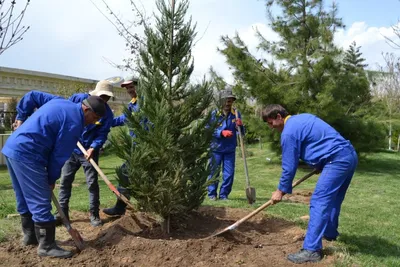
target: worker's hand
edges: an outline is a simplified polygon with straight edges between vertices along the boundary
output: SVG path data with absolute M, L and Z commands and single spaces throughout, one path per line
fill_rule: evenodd
M 275 204 L 281 201 L 284 194 L 284 192 L 283 192 L 278 189 L 274 192 L 273 191 L 271 198 L 272 204 Z
M 222 136 L 226 138 L 229 138 L 233 136 L 233 132 L 229 130 L 223 130 L 221 133 Z
M 85 156 L 87 160 L 90 160 L 92 157 L 95 151 L 95 149 L 93 148 L 89 148 L 87 151 L 87 155 Z
M 243 126 L 242 120 L 239 118 L 237 118 L 236 121 L 236 126 Z
M 15 120 L 15 121 L 12 125 L 12 127 L 14 131 L 17 130 L 18 127 L 22 125 L 23 121 L 19 120 Z
M 51 184 L 50 187 L 51 190 L 53 191 L 55 187 L 55 184 Z

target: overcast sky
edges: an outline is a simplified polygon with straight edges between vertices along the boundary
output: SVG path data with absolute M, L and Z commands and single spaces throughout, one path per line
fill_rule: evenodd
M 124 40 L 120 37 L 112 25 L 96 8 L 90 0 L 32 0 L 23 23 L 32 27 L 26 34 L 24 40 L 5 52 L 0 57 L 0 66 L 40 71 L 93 79 L 101 79 L 118 75 L 124 76 L 127 74 L 109 64 L 108 60 L 119 64 L 127 55 Z M 221 35 L 233 36 L 236 31 L 255 53 L 258 42 L 254 35 L 254 31 L 256 27 L 269 38 L 276 38 L 276 34 L 271 31 L 267 24 L 265 2 L 260 0 L 192 0 L 190 6 L 189 13 L 197 23 L 198 41 L 193 52 L 195 60 L 195 69 L 194 78 L 200 78 L 207 73 L 211 65 L 230 82 L 231 76 L 224 57 L 217 52 L 217 47 L 221 46 L 220 39 Z M 396 0 L 335 0 L 339 7 L 339 13 L 347 27 L 337 33 L 335 41 L 339 46 L 347 48 L 353 40 L 360 46 L 370 68 L 377 68 L 377 64 L 383 64 L 381 52 L 394 52 L 400 56 L 400 50 L 394 50 L 385 41 L 384 36 L 393 36 L 391 26 L 398 22 L 400 6 L 400 1 Z M 129 0 L 106 0 L 124 21 L 128 20 L 133 14 L 130 7 Z M 153 0 L 142 0 L 146 13 L 151 14 L 156 8 Z M 101 0 L 92 0 L 101 10 L 106 11 Z M 21 6 L 24 0 L 19 0 L 17 5 Z M 327 6 L 333 1 L 325 1 Z

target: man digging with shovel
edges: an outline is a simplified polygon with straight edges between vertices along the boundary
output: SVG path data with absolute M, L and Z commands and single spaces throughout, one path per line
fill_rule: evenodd
M 222 182 L 219 194 L 219 200 L 227 200 L 230 193 L 231 192 L 234 179 L 235 163 L 235 154 L 237 143 L 236 133 L 238 126 L 241 127 L 241 131 L 244 135 L 244 130 L 239 111 L 237 120 L 234 112 L 236 111 L 231 107 L 236 98 L 232 93 L 231 89 L 221 91 L 220 96 L 220 105 L 221 111 L 214 111 L 211 119 L 213 122 L 217 121 L 218 125 L 214 133 L 214 138 L 211 147 L 213 155 L 209 162 L 212 164 L 212 171 L 209 177 L 210 180 L 218 168 L 218 167 L 222 165 Z M 208 186 L 208 196 L 210 200 L 217 200 L 218 181 Z
M 340 209 L 358 162 L 357 155 L 351 143 L 343 138 L 335 129 L 314 115 L 310 114 L 302 114 L 290 116 L 282 106 L 275 104 L 266 106 L 262 113 L 263 120 L 268 123 L 269 127 L 281 131 L 282 161 L 282 175 L 277 189 L 272 195 L 271 199 L 274 204 L 282 200 L 283 195 L 292 193 L 292 181 L 296 173 L 299 158 L 315 169 L 322 170 L 310 202 L 310 217 L 303 247 L 299 252 L 288 255 L 288 260 L 295 263 L 316 262 L 322 260 L 322 238 L 335 241 L 339 234 L 338 228 Z
M 37 251 L 38 255 L 61 258 L 67 258 L 72 256 L 72 252 L 59 248 L 55 241 L 55 222 L 51 210 L 52 191 L 56 181 L 60 176 L 62 166 L 70 156 L 86 125 L 94 123 L 106 114 L 105 102 L 99 97 L 91 96 L 81 103 L 74 103 L 68 100 L 57 98 L 50 100 L 28 118 L 23 110 L 18 110 L 18 128 L 8 139 L 2 151 L 6 158 L 7 165 L 17 200 L 17 210 L 21 217 L 23 235 L 23 245 L 35 245 L 39 243 Z

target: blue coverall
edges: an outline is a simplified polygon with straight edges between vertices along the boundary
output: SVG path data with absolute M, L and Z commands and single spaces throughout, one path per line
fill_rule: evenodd
M 340 209 L 358 162 L 357 155 L 353 147 L 349 141 L 344 139 L 337 131 L 328 124 L 314 115 L 310 114 L 299 114 L 285 118 L 285 125 L 281 136 L 282 156 L 282 175 L 279 182 L 278 189 L 288 194 L 292 193 L 292 182 L 297 170 L 299 159 L 301 159 L 310 166 L 317 169 L 322 170 L 321 174 L 318 180 L 310 202 L 310 218 L 303 248 L 312 251 L 317 251 L 322 249 L 322 236 L 333 239 L 339 235 L 338 228 Z
M 112 124 L 112 127 L 122 126 L 125 124 L 126 118 L 126 116 L 123 112 L 123 114 L 117 117 L 114 117 Z M 133 98 L 129 103 L 128 106 L 128 110 L 133 113 L 133 112 L 137 112 L 139 111 L 139 107 L 138 103 L 137 98 Z M 130 131 L 131 136 L 135 136 L 134 135 L 133 131 Z
M 124 175 L 120 177 L 120 180 L 118 186 L 118 191 L 124 195 L 127 196 L 129 195 L 128 190 L 125 188 L 130 184 L 128 176 Z M 112 124 L 112 127 L 124 126 L 127 119 L 125 112 L 123 114 L 117 117 L 114 117 Z M 139 107 L 138 103 L 137 98 L 134 98 L 129 102 L 128 106 L 128 110 L 133 113 L 139 111 Z M 130 130 L 129 132 L 132 137 L 135 137 L 134 131 Z M 126 163 L 123 163 L 121 167 L 123 171 L 126 167 Z M 124 171 L 121 172 L 124 173 Z
M 69 158 L 66 162 L 62 170 L 62 175 L 59 199 L 60 206 L 63 208 L 67 208 L 71 194 L 72 184 L 74 180 L 75 174 L 81 165 L 83 166 L 89 191 L 90 207 L 90 212 L 98 212 L 100 203 L 98 179 L 98 173 L 90 163 L 85 158 L 83 154 L 75 144 L 74 149 Z M 106 102 L 106 116 L 102 117 L 96 124 L 91 124 L 86 126 L 79 140 L 86 150 L 92 147 L 95 151 L 93 157 L 96 163 L 98 162 L 99 150 L 103 145 L 106 140 L 112 124 L 113 118 L 113 114 L 108 104 Z M 17 119 L 24 121 L 37 109 L 38 109 L 49 101 L 55 98 L 62 99 L 61 97 L 35 90 L 24 95 L 21 99 L 17 106 Z M 80 103 L 89 97 L 89 94 L 81 93 L 77 93 L 70 97 L 69 100 L 75 103 Z
M 6 156 L 8 169 L 11 177 L 13 186 L 16 196 L 18 213 L 22 214 L 31 213 L 34 222 L 46 222 L 53 221 L 54 217 L 51 213 L 51 195 L 52 191 L 49 185 L 53 185 L 60 176 L 62 167 L 65 162 L 70 156 L 84 129 L 84 115 L 81 107 L 81 103 L 77 104 L 67 100 L 61 99 L 53 99 L 44 105 L 24 122 L 8 139 L 1 152 Z M 22 111 L 19 118 L 25 114 Z
M 220 112 L 214 111 L 210 120 L 214 123 L 217 119 L 218 124 L 213 136 L 214 136 L 211 146 L 213 153 L 213 155 L 210 161 L 212 171 L 208 179 L 211 179 L 220 165 L 222 164 L 222 182 L 219 194 L 219 199 L 227 199 L 232 189 L 234 179 L 235 163 L 235 152 L 237 144 L 237 140 L 235 111 L 233 108 L 226 116 Z M 208 197 L 217 197 L 218 181 L 208 186 Z M 221 134 L 223 130 L 232 130 L 233 136 L 229 138 L 225 138 Z M 244 128 L 241 126 L 242 133 L 244 133 Z M 241 118 L 239 111 L 237 116 Z M 215 176 L 218 177 L 219 173 Z

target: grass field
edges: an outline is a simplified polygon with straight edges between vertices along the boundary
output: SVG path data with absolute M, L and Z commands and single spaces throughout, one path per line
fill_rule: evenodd
M 336 266 L 400 266 L 400 208 L 398 192 L 400 185 L 400 155 L 396 153 L 383 152 L 369 155 L 361 160 L 343 205 L 340 221 L 340 234 L 339 241 L 334 244 L 340 252 L 341 258 L 337 261 Z M 277 157 L 266 149 L 261 149 L 257 146 L 252 146 L 249 150 L 253 156 L 247 158 L 252 186 L 256 188 L 257 194 L 257 202 L 254 208 L 267 201 L 276 187 L 280 173 L 280 163 Z M 6 168 L 1 168 L 0 173 L 0 241 L 4 241 L 19 232 L 19 218 L 6 219 L 6 215 L 15 213 L 15 198 Z M 245 182 L 242 159 L 237 155 L 236 164 L 236 173 L 234 185 L 229 201 L 220 201 L 214 202 L 206 200 L 205 205 L 225 206 L 245 208 L 249 208 L 244 195 Z M 293 221 L 305 228 L 307 224 L 298 218 L 308 214 L 308 205 L 283 202 L 264 211 L 270 215 Z M 70 206 L 72 210 L 88 211 L 88 195 L 82 169 L 77 175 Z M 101 168 L 111 181 L 116 184 L 113 168 L 122 162 L 116 157 L 109 155 L 101 157 L 100 164 Z M 101 207 L 107 207 L 114 204 L 115 198 L 104 182 L 100 180 L 101 190 Z M 316 177 L 312 177 L 298 187 L 312 190 L 316 181 Z M 300 169 L 296 176 L 296 180 L 311 170 Z

